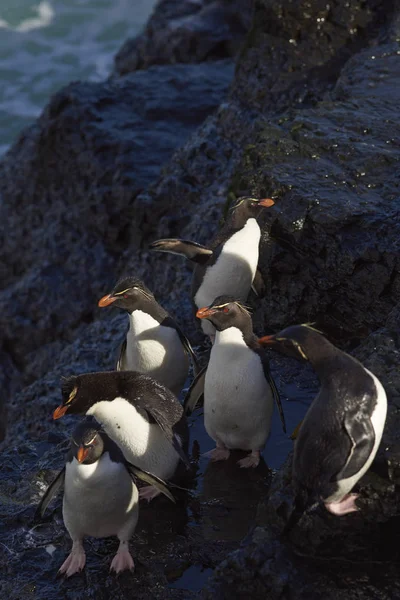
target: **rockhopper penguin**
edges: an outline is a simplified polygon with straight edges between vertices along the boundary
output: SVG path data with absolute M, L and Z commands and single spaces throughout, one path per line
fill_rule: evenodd
M 213 241 L 206 247 L 191 241 L 176 239 L 161 239 L 150 244 L 149 248 L 158 251 L 182 255 L 196 264 L 193 274 L 191 294 L 193 302 L 197 309 L 211 304 L 215 298 L 223 294 L 229 295 L 242 302 L 246 301 L 256 274 L 259 255 L 260 228 L 256 220 L 262 208 L 274 206 L 274 201 L 270 199 L 259 200 L 247 197 L 243 197 L 238 199 L 232 208 L 225 224 Z M 205 319 L 201 324 L 204 333 L 214 342 L 215 329 L 211 321 Z
M 117 536 L 120 542 L 118 550 L 109 568 L 117 573 L 127 569 L 134 570 L 134 562 L 129 551 L 129 540 L 133 534 L 138 520 L 139 509 L 136 476 L 154 485 L 169 498 L 174 501 L 164 482 L 128 463 L 117 445 L 105 434 L 100 425 L 93 417 L 88 417 L 79 424 L 72 434 L 70 450 L 64 467 L 45 493 L 36 511 L 36 518 L 41 518 L 51 500 L 64 484 L 63 519 L 73 543 L 71 552 L 58 571 L 68 577 L 84 568 L 86 559 L 83 541 L 84 536 L 102 537 Z
M 190 464 L 183 448 L 187 443 L 188 435 L 187 426 L 182 407 L 172 392 L 148 376 L 130 371 L 112 371 L 84 374 L 67 378 L 62 385 L 62 404 L 54 411 L 53 418 L 58 419 L 67 413 L 93 415 L 102 426 L 107 435 L 119 446 L 126 460 L 164 480 L 170 479 L 177 469 L 180 459 L 190 469 Z M 160 493 L 153 486 L 140 489 L 140 497 L 150 500 Z
M 292 475 L 295 498 L 295 506 L 286 528 L 288 532 L 301 517 L 304 511 L 322 502 L 328 511 L 337 515 L 342 515 L 358 510 L 355 501 L 358 495 L 349 493 L 370 466 L 376 454 L 381 439 L 386 417 L 387 407 L 386 393 L 380 381 L 357 360 L 334 346 L 319 332 L 309 325 L 290 326 L 275 335 L 260 338 L 260 343 L 300 359 L 308 360 L 316 371 L 321 384 L 320 390 L 309 409 L 301 425 L 295 442 Z
M 197 360 L 190 343 L 176 323 L 156 300 L 152 293 L 143 282 L 134 277 L 125 277 L 118 282 L 111 293 L 101 298 L 97 304 L 101 307 L 113 305 L 128 312 L 130 323 L 130 327 L 121 349 L 116 369 L 123 371 L 127 370 L 136 371 L 149 375 L 164 385 L 178 396 L 184 385 L 188 375 L 190 356 L 196 371 L 197 365 Z
M 283 413 L 278 393 L 269 369 L 268 359 L 253 333 L 251 317 L 246 309 L 240 302 L 229 296 L 218 296 L 210 306 L 198 310 L 197 316 L 202 319 L 209 319 L 216 329 L 216 335 L 205 377 L 204 392 L 204 418 L 206 431 L 216 443 L 216 448 L 207 454 L 215 461 L 228 459 L 231 449 L 251 450 L 251 454 L 239 461 L 240 468 L 257 467 L 260 460 L 260 453 L 264 447 L 269 434 L 274 402 L 278 405 L 284 430 L 285 426 Z M 191 390 L 195 390 L 195 384 L 188 393 L 185 407 L 189 412 L 193 407 Z

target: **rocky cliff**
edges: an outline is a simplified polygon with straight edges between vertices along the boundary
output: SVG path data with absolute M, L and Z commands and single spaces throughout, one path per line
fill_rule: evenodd
M 116 57 L 116 72 L 106 83 L 73 83 L 54 96 L 37 122 L 22 134 L 0 164 L 0 230 L 2 254 L 0 305 L 2 407 L 8 407 L 8 428 L 1 459 L 0 506 L 2 537 L 0 552 L 2 597 L 49 599 L 63 597 L 130 598 L 134 588 L 137 598 L 186 598 L 198 596 L 207 576 L 255 523 L 260 527 L 218 569 L 202 593 L 203 597 L 266 598 L 400 598 L 396 557 L 381 552 L 395 541 L 398 498 L 396 488 L 399 470 L 398 435 L 400 316 L 400 200 L 399 187 L 400 23 L 397 3 L 372 0 L 294 2 L 205 0 L 199 2 L 161 1 L 142 36 L 126 43 Z M 107 577 L 105 565 L 113 542 L 92 542 L 87 575 L 62 585 L 52 579 L 69 543 L 60 520 L 59 502 L 44 525 L 32 530 L 31 517 L 42 486 L 60 466 L 73 420 L 53 424 L 50 411 L 58 404 L 60 377 L 73 373 L 113 368 L 116 347 L 124 334 L 124 316 L 96 309 L 96 301 L 122 273 L 136 272 L 178 318 L 188 334 L 202 344 L 189 305 L 190 268 L 178 258 L 147 253 L 146 244 L 159 237 L 179 236 L 205 243 L 213 235 L 231 200 L 240 195 L 273 196 L 277 205 L 264 216 L 260 265 L 265 285 L 264 297 L 252 301 L 257 332 L 276 330 L 290 323 L 316 320 L 335 342 L 353 351 L 383 380 L 392 403 L 379 460 L 361 487 L 366 512 L 338 520 L 315 517 L 306 521 L 289 546 L 280 542 L 281 515 L 290 500 L 290 459 L 283 467 L 268 496 L 269 475 L 263 472 L 257 480 L 243 480 L 235 473 L 208 469 L 199 476 L 199 484 L 176 512 L 164 504 L 162 518 L 146 508 L 135 544 L 140 566 L 135 576 Z M 272 366 L 285 400 L 287 381 L 304 382 L 312 376 L 310 370 L 272 358 Z M 226 487 L 216 499 L 216 480 L 227 476 Z M 245 530 L 236 531 L 234 522 L 247 514 Z M 197 435 L 200 419 L 191 422 Z M 285 410 L 295 410 L 287 397 Z M 229 512 L 239 517 L 225 521 Z

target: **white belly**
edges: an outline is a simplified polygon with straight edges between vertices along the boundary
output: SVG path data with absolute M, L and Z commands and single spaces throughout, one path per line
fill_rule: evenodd
M 324 500 L 326 502 L 338 502 L 347 494 L 351 491 L 357 482 L 366 472 L 369 468 L 377 452 L 382 436 L 386 418 L 387 408 L 387 399 L 385 390 L 379 380 L 369 371 L 366 368 L 365 370 L 374 380 L 377 390 L 377 403 L 374 411 L 371 417 L 371 421 L 375 432 L 375 442 L 371 453 L 366 462 L 359 472 L 351 477 L 338 481 L 338 491 L 329 498 Z
M 127 335 L 126 353 L 121 362 L 121 370 L 132 370 L 149 375 L 161 383 L 178 396 L 183 387 L 188 375 L 189 365 L 189 359 L 184 350 L 178 334 L 174 328 L 161 326 L 155 319 L 148 314 L 137 309 L 130 316 L 130 328 Z
M 265 378 L 261 361 L 257 354 L 250 350 L 245 343 L 241 332 L 237 329 L 232 327 L 222 332 L 216 332 L 216 339 L 211 351 L 211 355 L 205 381 L 204 408 L 205 427 L 209 435 L 216 441 L 220 441 L 229 449 L 260 450 L 264 447 L 269 434 L 273 407 L 273 401 L 270 387 Z
M 127 460 L 137 466 L 163 479 L 169 479 L 174 473 L 180 459 L 173 447 L 157 424 L 151 424 L 139 414 L 135 407 L 123 398 L 116 398 L 112 402 L 102 401 L 95 404 L 87 411 L 86 415 L 93 415 L 102 425 L 105 431 L 109 436 L 120 448 Z
M 221 252 L 214 265 L 207 268 L 202 282 L 194 297 L 194 302 L 198 308 L 208 306 L 220 295 L 230 295 L 239 300 L 246 301 L 256 272 L 259 254 L 260 229 L 256 219 L 250 218 L 242 229 L 234 234 L 224 244 Z M 201 323 L 204 332 L 208 335 L 216 333 L 212 323 L 204 319 Z
M 65 487 L 63 505 L 63 516 L 65 524 L 72 539 L 82 539 L 83 536 L 88 535 L 95 537 L 105 537 L 117 535 L 122 539 L 128 540 L 133 533 L 138 519 L 138 490 L 123 464 L 111 461 L 107 452 L 95 463 L 89 465 L 81 464 L 74 458 L 72 462 L 66 464 Z

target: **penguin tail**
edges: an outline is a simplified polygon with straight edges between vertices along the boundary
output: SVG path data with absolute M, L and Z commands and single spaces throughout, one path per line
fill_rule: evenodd
M 305 513 L 307 513 L 313 510 L 318 507 L 320 503 L 319 499 L 315 496 L 310 496 L 307 492 L 303 492 L 296 495 L 293 506 L 292 511 L 284 528 L 282 534 L 286 537 L 299 522 Z

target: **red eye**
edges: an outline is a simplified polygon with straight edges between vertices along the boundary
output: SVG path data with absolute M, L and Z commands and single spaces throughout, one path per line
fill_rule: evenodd
M 229 307 L 225 307 L 223 310 L 224 313 L 228 313 L 229 311 Z
M 125 293 L 124 295 L 123 293 L 123 298 L 128 298 L 129 296 L 129 295 Z

